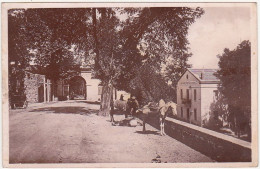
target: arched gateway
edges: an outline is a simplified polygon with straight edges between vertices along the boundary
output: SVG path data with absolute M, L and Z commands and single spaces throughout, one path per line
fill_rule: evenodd
M 68 81 L 63 80 L 61 79 L 58 83 L 57 88 L 57 92 L 58 100 L 71 100 L 82 99 L 90 101 L 100 101 L 101 99 L 102 86 L 100 86 L 100 80 L 96 79 L 92 77 L 92 70 L 88 67 L 81 67 L 81 71 L 80 71 L 79 75 L 71 77 Z
M 76 76 L 74 76 L 69 79 L 58 79 L 54 81 L 48 78 L 43 74 L 37 74 L 38 72 L 33 71 L 30 69 L 26 70 L 26 76 L 24 79 L 24 86 L 26 86 L 25 93 L 27 101 L 32 103 L 35 102 L 40 102 L 61 101 L 73 99 L 82 99 L 95 102 L 101 101 L 102 87 L 99 79 L 95 79 L 92 75 L 92 69 L 88 66 L 81 66 L 80 73 Z M 125 95 L 125 99 L 129 98 L 128 97 L 125 92 L 115 90 L 115 95 L 114 99 L 119 98 L 121 94 Z
M 69 82 L 69 98 L 72 100 L 81 99 L 85 99 L 87 98 L 87 94 L 86 81 L 83 77 L 79 76 L 75 76 L 71 78 Z

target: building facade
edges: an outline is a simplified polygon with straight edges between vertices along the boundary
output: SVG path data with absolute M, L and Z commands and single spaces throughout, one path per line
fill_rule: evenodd
M 217 86 L 220 82 L 214 74 L 218 70 L 214 69 L 187 69 L 183 75 L 182 75 L 177 84 L 177 114 L 178 118 L 191 123 L 201 126 L 203 125 L 205 121 L 209 119 L 210 107 L 216 98 L 218 94 Z
M 71 80 L 67 81 L 64 81 L 66 80 L 60 79 L 57 83 L 57 93 L 54 95 L 59 99 L 57 100 L 62 100 L 73 99 L 71 100 L 78 99 L 82 99 L 90 101 L 100 101 L 101 99 L 102 90 L 102 86 L 100 86 L 101 81 L 98 79 L 93 78 L 92 73 L 92 71 L 90 67 L 83 67 L 85 68 L 81 68 L 80 74 L 69 79 Z
M 93 78 L 92 73 L 92 69 L 86 65 L 85 67 L 81 67 L 80 73 L 76 76 L 71 77 L 69 80 L 61 79 L 57 80 L 55 84 L 43 74 L 36 73 L 35 71 L 29 70 L 31 69 L 26 70 L 24 81 L 25 89 L 26 100 L 30 103 L 45 102 L 55 101 L 70 100 L 77 100 L 77 99 L 90 101 L 93 102 L 101 102 L 101 97 L 102 91 L 101 80 Z M 129 98 L 131 95 L 123 91 L 119 91 L 115 89 L 113 92 L 114 99 L 119 99 L 122 94 L 125 100 Z

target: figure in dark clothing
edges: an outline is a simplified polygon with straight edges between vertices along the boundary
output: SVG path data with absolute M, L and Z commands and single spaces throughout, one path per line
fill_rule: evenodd
M 123 101 L 124 101 L 124 97 L 122 93 L 120 96 L 120 100 Z
M 136 96 L 133 96 L 129 98 L 127 102 L 128 111 L 127 109 L 125 117 L 127 118 L 127 114 L 129 114 L 133 116 L 136 115 L 136 111 L 139 107 L 139 104 L 135 97 Z
M 114 105 L 113 98 L 111 98 L 110 103 L 110 108 L 111 106 L 110 113 L 110 120 L 113 124 L 114 122 L 114 116 L 113 118 L 114 110 Z

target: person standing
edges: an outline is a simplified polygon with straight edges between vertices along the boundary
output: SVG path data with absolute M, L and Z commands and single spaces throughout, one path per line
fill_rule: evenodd
M 128 100 L 127 102 L 128 108 L 129 115 L 130 113 L 133 117 L 135 115 L 137 110 L 139 106 L 139 105 L 138 101 L 137 101 L 135 96 L 131 96 Z
M 120 101 L 124 101 L 124 97 L 122 93 L 120 96 Z
M 137 99 L 136 101 L 135 96 L 131 95 L 132 96 L 128 99 L 127 104 L 127 110 L 125 116 L 126 119 L 128 115 L 128 114 L 133 116 L 134 113 L 135 115 L 136 110 L 137 110 L 139 105 L 138 104 Z
M 142 113 L 143 119 L 143 132 L 147 131 L 146 130 L 146 127 L 145 126 L 147 122 L 149 116 L 148 116 L 151 111 L 149 107 L 151 105 L 149 104 L 147 105 L 145 105 L 142 109 L 142 111 L 143 115 Z
M 127 105 L 125 113 L 125 117 L 126 119 L 131 112 L 131 109 L 132 105 L 131 96 L 129 99 L 128 97 L 127 104 Z
M 113 116 L 114 114 L 114 106 L 113 97 L 111 97 L 110 104 L 110 120 L 112 123 L 112 125 L 115 121 Z

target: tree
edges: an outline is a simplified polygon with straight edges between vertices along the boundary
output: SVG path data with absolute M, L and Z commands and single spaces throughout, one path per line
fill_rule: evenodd
M 25 29 L 25 25 L 24 10 L 22 9 L 12 9 L 8 11 L 8 46 L 8 69 L 9 91 L 9 99 L 13 99 L 14 95 L 19 95 L 23 96 L 25 91 L 23 82 L 25 75 L 24 69 L 28 66 L 30 58 L 30 53 L 28 49 L 28 39 L 26 35 Z
M 251 45 L 249 41 L 244 41 L 238 45 L 237 48 L 232 51 L 228 49 L 224 49 L 224 53 L 219 57 L 219 69 L 215 75 L 220 79 L 221 82 L 218 88 L 220 92 L 226 100 L 226 104 L 228 105 L 229 118 L 230 122 L 234 122 L 238 128 L 242 128 L 246 126 L 250 123 L 251 119 Z
M 132 92 L 137 92 L 129 84 L 136 77 L 141 77 L 139 71 L 148 72 L 152 75 L 154 72 L 157 79 L 163 80 L 163 84 L 167 84 L 167 80 L 164 73 L 160 71 L 162 66 L 170 60 L 176 61 L 172 70 L 181 65 L 185 65 L 187 59 L 190 55 L 187 51 L 188 42 L 187 37 L 188 28 L 196 19 L 202 15 L 204 11 L 200 8 L 179 8 L 97 8 L 75 9 L 30 9 L 24 10 L 24 15 L 26 19 L 26 24 L 25 28 L 29 42 L 30 50 L 34 56 L 33 60 L 36 64 L 53 71 L 55 74 L 49 74 L 50 77 L 59 77 L 62 73 L 66 73 L 69 69 L 61 69 L 64 64 L 73 63 L 74 60 L 72 56 L 77 53 L 79 57 L 83 53 L 87 56 L 94 56 L 94 67 L 95 77 L 100 79 L 104 87 L 102 95 L 101 112 L 108 114 L 109 105 L 113 88 L 124 90 Z M 152 82 L 152 84 L 159 86 L 151 76 L 146 83 Z M 125 20 L 120 19 L 120 13 L 127 16 Z M 155 89 L 151 87 L 144 86 L 150 92 Z M 156 94 L 152 92 L 153 98 L 157 98 Z
M 102 81 L 104 86 L 104 92 L 113 90 L 105 90 L 109 86 L 128 91 L 133 92 L 133 89 L 129 88 L 129 83 L 134 77 L 139 76 L 137 72 L 146 60 L 153 64 L 153 71 L 158 72 L 163 62 L 167 62 L 168 57 L 180 57 L 173 54 L 182 53 L 185 61 L 189 55 L 186 54 L 188 42 L 186 36 L 189 25 L 193 23 L 197 17 L 199 17 L 203 14 L 203 10 L 200 8 L 193 9 L 193 8 L 130 8 L 119 9 L 111 8 L 104 8 L 102 9 L 93 9 L 92 18 L 93 16 L 93 31 L 95 39 L 96 64 L 95 65 L 96 71 L 100 73 L 98 76 Z M 118 10 L 122 13 L 127 14 L 128 18 L 124 21 L 120 23 L 115 14 L 115 10 Z M 104 100 L 107 106 L 100 107 L 106 112 L 109 108 L 110 93 Z M 104 66 L 104 60 L 109 60 L 113 66 L 108 69 L 108 66 Z M 103 36 L 109 38 L 109 41 L 103 40 Z M 100 12 L 100 18 L 97 17 L 97 11 Z M 103 52 L 106 56 L 102 55 L 102 51 L 110 51 L 108 52 Z M 113 39 L 109 36 L 113 34 Z M 103 34 L 99 34 L 98 30 Z M 140 83 L 140 80 L 135 81 Z
M 146 104 L 149 102 L 157 102 L 161 99 L 163 99 L 167 101 L 175 101 L 176 94 L 171 85 L 168 85 L 166 79 L 158 72 L 156 70 L 153 64 L 147 61 L 139 68 L 138 69 L 134 79 L 132 81 L 131 79 L 130 88 L 133 90 L 130 90 L 137 98 L 142 105 Z
M 69 72 L 74 69 L 77 64 L 75 61 L 75 55 L 83 50 L 89 49 L 91 45 L 91 39 L 89 38 L 88 23 L 87 21 L 90 15 L 89 9 L 57 9 L 30 9 L 26 10 L 25 14 L 27 21 L 26 28 L 28 37 L 30 38 L 30 43 L 31 47 L 35 52 L 35 58 L 34 60 L 36 64 L 48 69 L 47 76 L 52 79 L 57 79 L 61 77 Z
M 75 58 L 81 54 L 83 50 L 89 49 L 92 44 L 89 37 L 88 24 L 87 20 L 89 19 L 90 14 L 88 9 L 45 9 L 28 9 L 23 11 L 25 36 L 27 37 L 27 50 L 31 50 L 31 55 L 29 59 L 30 64 L 37 65 L 38 71 L 46 75 L 46 77 L 52 80 L 52 90 L 54 90 L 58 79 L 69 79 L 70 77 L 78 74 L 80 70 L 80 66 L 81 62 Z

